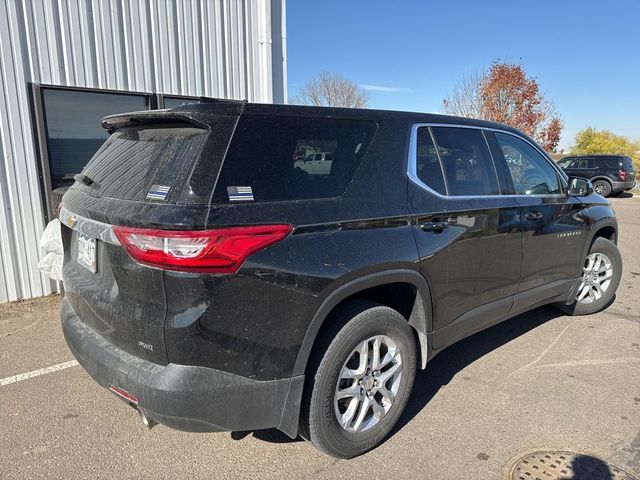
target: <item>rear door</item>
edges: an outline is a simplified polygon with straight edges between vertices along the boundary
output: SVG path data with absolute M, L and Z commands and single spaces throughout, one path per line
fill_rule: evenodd
M 598 163 L 595 157 L 579 157 L 574 160 L 573 166 L 573 175 L 589 179 L 595 176 L 599 172 L 599 168 Z
M 64 197 L 60 215 L 65 256 L 63 270 L 65 298 L 81 320 L 107 340 L 126 351 L 158 363 L 166 363 L 164 336 L 166 304 L 162 270 L 139 265 L 124 250 L 115 236 L 112 225 L 121 225 L 169 229 L 186 228 L 203 228 L 214 180 L 205 188 L 201 183 L 202 160 L 209 162 L 209 156 L 215 157 L 215 151 L 225 151 L 236 118 L 230 117 L 220 119 L 218 131 L 213 135 L 209 129 L 186 123 L 140 124 L 122 127 L 115 131 L 84 169 L 81 175 Z M 215 166 L 209 163 L 215 176 Z
M 501 173 L 496 170 L 482 130 L 474 128 L 423 125 L 413 128 L 409 168 L 409 202 L 415 218 L 414 234 L 419 251 L 422 272 L 429 282 L 434 306 L 434 343 L 437 348 L 495 321 L 508 312 L 520 277 L 521 259 L 521 236 L 518 207 L 512 198 L 501 195 L 504 184 Z
M 521 207 L 520 215 L 524 232 L 523 242 L 522 271 L 518 292 L 530 292 L 519 296 L 517 309 L 552 296 L 556 290 L 558 295 L 568 290 L 580 267 L 587 228 L 584 219 L 580 214 L 583 205 L 577 198 L 566 196 L 557 171 L 543 154 L 529 142 L 518 136 L 504 132 L 493 132 L 489 135 L 495 139 L 496 152 L 495 156 L 506 173 Z

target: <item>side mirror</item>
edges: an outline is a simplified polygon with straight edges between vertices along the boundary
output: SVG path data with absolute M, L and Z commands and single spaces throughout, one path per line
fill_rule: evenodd
M 587 196 L 593 193 L 593 188 L 592 184 L 590 180 L 583 178 L 575 177 L 570 179 L 568 187 L 568 194 L 571 196 Z

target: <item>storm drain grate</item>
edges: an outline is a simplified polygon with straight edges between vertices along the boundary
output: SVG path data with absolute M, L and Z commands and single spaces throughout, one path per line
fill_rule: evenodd
M 519 460 L 515 465 L 512 472 L 512 480 L 638 480 L 637 478 L 619 468 L 593 456 L 557 451 L 543 451 L 528 455 Z

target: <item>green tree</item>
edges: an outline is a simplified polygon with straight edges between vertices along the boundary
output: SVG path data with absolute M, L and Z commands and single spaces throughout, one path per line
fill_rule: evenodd
M 606 130 L 597 130 L 592 127 L 588 127 L 578 132 L 575 138 L 574 145 L 571 149 L 571 153 L 580 155 L 589 154 L 616 154 L 629 156 L 633 159 L 636 170 L 640 169 L 640 141 L 634 140 L 614 133 Z

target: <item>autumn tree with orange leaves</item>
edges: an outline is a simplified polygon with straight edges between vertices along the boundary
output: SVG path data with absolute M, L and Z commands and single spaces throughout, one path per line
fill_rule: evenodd
M 479 118 L 509 125 L 522 131 L 533 138 L 548 151 L 555 151 L 560 139 L 563 124 L 556 112 L 552 102 L 544 96 L 536 79 L 527 75 L 521 65 L 495 62 L 487 73 L 466 76 L 449 97 L 443 101 L 445 112 L 455 115 Z

